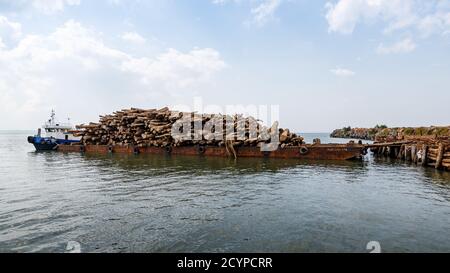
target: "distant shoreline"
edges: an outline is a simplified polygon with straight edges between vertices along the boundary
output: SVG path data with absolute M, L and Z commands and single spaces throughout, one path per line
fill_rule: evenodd
M 355 138 L 359 139 L 376 141 L 376 140 L 389 138 L 392 139 L 402 139 L 406 136 L 411 137 L 435 137 L 450 136 L 450 126 L 440 126 L 418 127 L 406 127 L 390 128 L 385 125 L 378 125 L 372 128 L 357 128 L 345 127 L 341 129 L 337 129 L 333 131 L 330 135 L 330 137 L 335 138 Z

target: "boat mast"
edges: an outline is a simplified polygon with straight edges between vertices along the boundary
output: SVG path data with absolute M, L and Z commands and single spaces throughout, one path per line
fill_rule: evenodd
M 52 125 L 55 123 L 55 113 L 54 109 L 52 109 L 51 114 L 51 120 L 50 121 Z

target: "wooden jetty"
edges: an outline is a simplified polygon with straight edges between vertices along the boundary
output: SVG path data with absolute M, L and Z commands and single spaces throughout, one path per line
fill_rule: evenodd
M 417 137 L 402 141 L 388 142 L 380 142 L 368 145 L 365 146 L 372 151 L 374 155 L 400 159 L 420 165 L 450 171 L 450 142 L 447 138 L 442 140 L 436 139 L 426 139 Z

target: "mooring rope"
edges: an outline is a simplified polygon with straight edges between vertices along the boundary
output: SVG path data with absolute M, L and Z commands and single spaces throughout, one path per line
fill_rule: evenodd
M 229 149 L 228 145 L 228 141 L 225 141 L 225 146 L 227 154 L 229 157 L 231 155 Z
M 230 157 L 230 154 L 231 156 L 230 149 L 233 154 L 235 161 L 237 158 L 237 154 L 235 149 L 234 148 L 234 141 L 232 140 L 227 140 L 225 143 L 227 153 Z

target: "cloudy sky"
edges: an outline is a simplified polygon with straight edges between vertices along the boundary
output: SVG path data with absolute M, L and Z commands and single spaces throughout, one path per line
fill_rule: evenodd
M 450 0 L 332 0 L 326 1 L 306 0 L 111 0 L 0 0 L 0 129 L 36 129 L 47 117 L 53 107 L 61 120 L 71 117 L 74 123 L 98 120 L 98 115 L 130 106 L 148 108 L 194 103 L 193 97 L 202 97 L 204 104 L 227 105 L 279 105 L 281 125 L 302 132 L 326 132 L 342 126 L 373 126 L 379 122 L 392 126 L 450 125 Z

